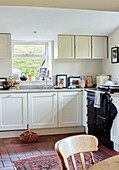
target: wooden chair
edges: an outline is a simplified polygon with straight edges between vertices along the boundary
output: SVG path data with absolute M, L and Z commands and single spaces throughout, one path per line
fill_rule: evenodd
M 62 170 L 67 169 L 65 170 L 69 170 L 69 167 L 67 158 L 70 157 L 71 157 L 71 159 L 73 167 L 74 170 L 77 170 L 76 166 L 75 157 L 74 159 L 74 154 L 79 153 L 80 160 L 81 164 L 82 170 L 86 170 L 85 162 L 83 152 L 89 152 L 90 160 L 90 161 L 93 166 L 95 162 L 93 158 L 93 154 L 92 151 L 97 151 L 98 149 L 98 142 L 97 138 L 91 135 L 75 135 L 77 136 L 73 136 L 65 138 L 59 141 L 55 144 L 55 149 L 57 154 L 60 161 L 61 167 Z

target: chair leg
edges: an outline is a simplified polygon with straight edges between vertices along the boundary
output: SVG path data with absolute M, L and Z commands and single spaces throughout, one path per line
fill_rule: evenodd
M 93 153 L 91 152 L 89 152 L 90 159 L 91 165 L 94 165 L 95 163 L 94 156 L 93 158 Z

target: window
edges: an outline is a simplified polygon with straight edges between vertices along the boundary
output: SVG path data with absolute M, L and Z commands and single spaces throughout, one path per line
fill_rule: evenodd
M 39 70 L 42 65 L 44 66 L 42 67 L 47 67 L 47 55 L 48 51 L 47 47 L 47 43 L 31 42 L 20 42 L 14 41 L 13 44 L 13 69 L 18 69 L 22 72 L 27 72 L 28 75 L 28 72 L 33 74 L 33 76 L 37 76 L 39 74 Z

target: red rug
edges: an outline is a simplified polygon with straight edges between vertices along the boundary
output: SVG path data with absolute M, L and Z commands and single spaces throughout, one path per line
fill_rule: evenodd
M 17 169 L 18 170 L 60 170 L 59 163 L 59 159 L 58 161 L 57 155 L 46 155 L 44 156 L 39 156 L 33 157 L 26 159 L 25 159 L 14 161 L 13 162 L 15 165 Z M 84 155 L 86 162 L 86 166 L 88 169 L 91 165 L 90 166 L 90 161 L 88 153 L 85 153 Z M 76 162 L 78 169 L 80 169 L 81 165 L 80 166 L 79 156 L 77 153 L 75 156 Z M 98 162 L 102 160 L 103 158 L 95 153 L 94 154 L 94 158 L 96 162 Z M 72 166 L 70 158 L 68 158 L 70 169 L 71 170 L 73 169 Z

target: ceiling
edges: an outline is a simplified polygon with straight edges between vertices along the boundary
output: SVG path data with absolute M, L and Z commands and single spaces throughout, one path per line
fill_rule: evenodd
M 27 7 L 13 7 L 1 6 L 0 9 L 0 33 L 11 33 L 12 35 L 12 39 L 15 40 L 52 40 L 56 39 L 57 35 L 60 34 L 91 35 L 108 35 L 112 33 L 118 26 L 119 28 L 119 13 L 117 12 L 109 12 L 95 11 L 83 10 L 63 9 L 53 8 Z M 36 31 L 36 33 L 33 32 Z
M 56 8 L 60 8 L 77 9 L 84 9 L 93 10 L 110 11 L 119 11 L 119 0 L 0 0 L 0 5 L 15 6 L 24 6 L 45 7 Z

